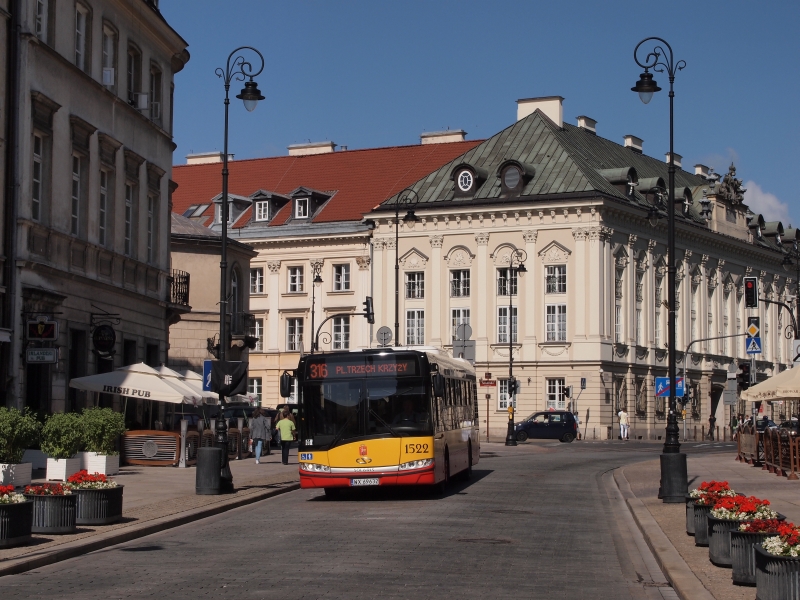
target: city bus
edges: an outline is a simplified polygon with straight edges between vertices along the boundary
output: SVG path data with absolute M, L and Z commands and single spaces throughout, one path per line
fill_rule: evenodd
M 473 367 L 465 360 L 452 358 L 432 349 L 381 348 L 308 355 L 301 358 L 293 382 L 288 372 L 281 377 L 281 394 L 288 396 L 294 384 L 298 398 L 299 475 L 302 488 L 324 488 L 326 494 L 333 495 L 342 488 L 395 485 L 431 485 L 443 490 L 453 475 L 469 477 L 480 453 L 476 381 Z

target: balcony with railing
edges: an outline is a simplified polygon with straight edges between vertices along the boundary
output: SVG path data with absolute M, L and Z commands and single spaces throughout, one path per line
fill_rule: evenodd
M 172 270 L 169 280 L 169 303 L 175 305 L 189 307 L 190 274 L 186 272 L 178 270 Z

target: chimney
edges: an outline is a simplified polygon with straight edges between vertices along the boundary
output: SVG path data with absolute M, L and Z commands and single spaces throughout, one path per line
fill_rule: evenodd
M 705 179 L 708 179 L 709 171 L 709 167 L 705 165 L 699 164 L 694 165 L 695 175 L 700 176 Z
M 560 128 L 563 128 L 563 107 L 562 105 L 564 98 L 560 96 L 543 97 L 522 99 L 517 100 L 517 121 L 523 119 L 539 109 Z
M 637 153 L 642 154 L 643 152 L 643 140 L 633 135 L 628 134 L 624 136 L 624 146 Z
M 586 116 L 578 116 L 577 119 L 578 123 L 578 127 L 587 131 L 591 133 L 596 134 L 596 127 L 597 121 Z
M 459 129 L 457 130 L 452 130 L 428 132 L 420 134 L 420 141 L 422 145 L 457 142 L 461 142 L 465 141 L 466 131 Z
M 333 153 L 337 144 L 331 141 L 324 141 L 322 142 L 314 142 L 303 144 L 297 144 L 289 145 L 287 149 L 288 149 L 289 156 L 300 156 L 320 154 Z
M 205 153 L 197 153 L 186 155 L 186 164 L 190 165 L 216 163 L 222 163 L 223 159 L 223 152 L 207 152 Z M 228 154 L 228 160 L 230 161 L 234 159 L 234 154 Z
M 681 162 L 682 156 L 676 153 L 674 155 L 674 164 L 676 168 L 681 168 Z M 665 156 L 665 162 L 669 163 L 670 157 L 670 153 L 666 153 Z

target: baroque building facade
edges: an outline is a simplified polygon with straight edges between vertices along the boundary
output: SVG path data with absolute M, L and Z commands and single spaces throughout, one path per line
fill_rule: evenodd
M 188 62 L 187 44 L 159 13 L 157 0 L 21 0 L 10 3 L 14 54 L 9 79 L 14 137 L 8 144 L 18 158 L 8 173 L 14 184 L 14 198 L 8 198 L 11 240 L 5 280 L 13 332 L 7 356 L 6 403 L 42 412 L 69 411 L 96 404 L 121 407 L 118 397 L 82 393 L 67 386 L 71 378 L 110 370 L 123 365 L 143 361 L 155 366 L 166 361 L 168 319 L 184 309 L 172 304 L 169 247 L 172 156 L 172 107 L 173 77 Z M 28 322 L 55 322 L 58 336 L 49 342 L 31 339 Z M 116 339 L 99 352 L 93 344 L 93 335 L 100 324 L 111 325 Z M 53 364 L 28 362 L 28 348 L 55 348 L 56 360 Z M 147 405 L 131 402 L 129 421 L 145 422 L 154 419 Z

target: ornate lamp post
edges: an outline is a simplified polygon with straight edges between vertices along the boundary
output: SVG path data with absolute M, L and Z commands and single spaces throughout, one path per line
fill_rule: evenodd
M 795 240 L 784 259 L 782 265 L 787 272 L 796 271 L 796 289 L 795 306 L 796 314 L 795 323 L 800 324 L 800 250 Z M 800 339 L 800 332 L 795 326 L 794 339 L 796 340 Z
M 409 223 L 418 222 L 419 218 L 414 214 L 414 207 L 419 201 L 417 193 L 408 187 L 397 194 L 395 198 L 395 305 L 394 339 L 397 346 L 401 345 L 399 334 L 399 223 L 400 219 L 399 214 L 402 206 L 408 206 L 406 214 L 403 219 L 404 222 Z
M 232 80 L 242 81 L 249 77 L 242 90 L 236 97 L 242 100 L 247 111 L 252 112 L 259 101 L 264 99 L 253 78 L 261 73 L 264 67 L 264 59 L 259 51 L 249 46 L 244 46 L 236 49 L 229 55 L 225 69 L 217 68 L 215 72 L 217 76 L 223 79 L 225 92 L 224 109 L 224 133 L 221 206 L 220 217 L 222 227 L 221 236 L 221 256 L 220 269 L 221 273 L 220 296 L 220 338 L 218 356 L 219 361 L 225 361 L 228 347 L 227 332 L 227 306 L 228 302 L 227 283 L 227 240 L 228 218 L 228 158 L 229 88 Z M 216 425 L 216 445 L 223 448 L 222 484 L 223 489 L 231 490 L 233 486 L 231 474 L 227 459 L 228 451 L 227 425 L 224 416 L 225 397 L 220 396 L 220 410 Z M 238 52 L 248 50 L 254 52 L 261 61 L 261 65 L 257 70 Z
M 518 285 L 518 278 L 528 271 L 523 263 L 527 258 L 527 253 L 521 249 L 514 249 L 509 256 L 509 262 L 507 284 L 507 289 L 509 297 L 509 302 L 507 324 L 507 330 L 509 351 L 508 406 L 509 418 L 505 446 L 516 446 L 517 444 L 514 426 L 516 392 L 516 381 L 513 375 L 513 353 L 514 331 L 513 306 L 513 296 Z
M 669 173 L 667 214 L 668 218 L 668 286 L 669 293 L 668 312 L 668 373 L 670 385 L 669 407 L 665 441 L 661 457 L 661 483 L 660 496 L 666 504 L 684 502 L 688 487 L 686 455 L 680 452 L 679 429 L 677 419 L 675 389 L 676 383 L 676 323 L 675 290 L 676 276 L 675 257 L 675 171 L 673 142 L 674 134 L 673 104 L 674 96 L 673 85 L 676 72 L 683 69 L 686 65 L 685 61 L 674 62 L 672 49 L 666 41 L 657 37 L 648 37 L 636 45 L 634 52 L 634 60 L 644 70 L 635 86 L 631 90 L 638 93 L 643 103 L 649 103 L 654 93 L 660 90 L 649 69 L 662 73 L 666 70 L 669 80 Z M 638 55 L 641 46 L 650 41 L 654 42 L 654 46 L 641 62 Z
M 320 287 L 323 282 L 321 275 L 320 276 L 323 266 L 322 262 L 312 262 L 311 265 L 313 276 L 314 274 L 312 289 L 311 325 L 311 334 L 314 335 L 315 329 L 315 288 Z M 312 353 L 318 349 L 318 345 L 316 339 L 312 338 L 312 345 L 311 349 Z

